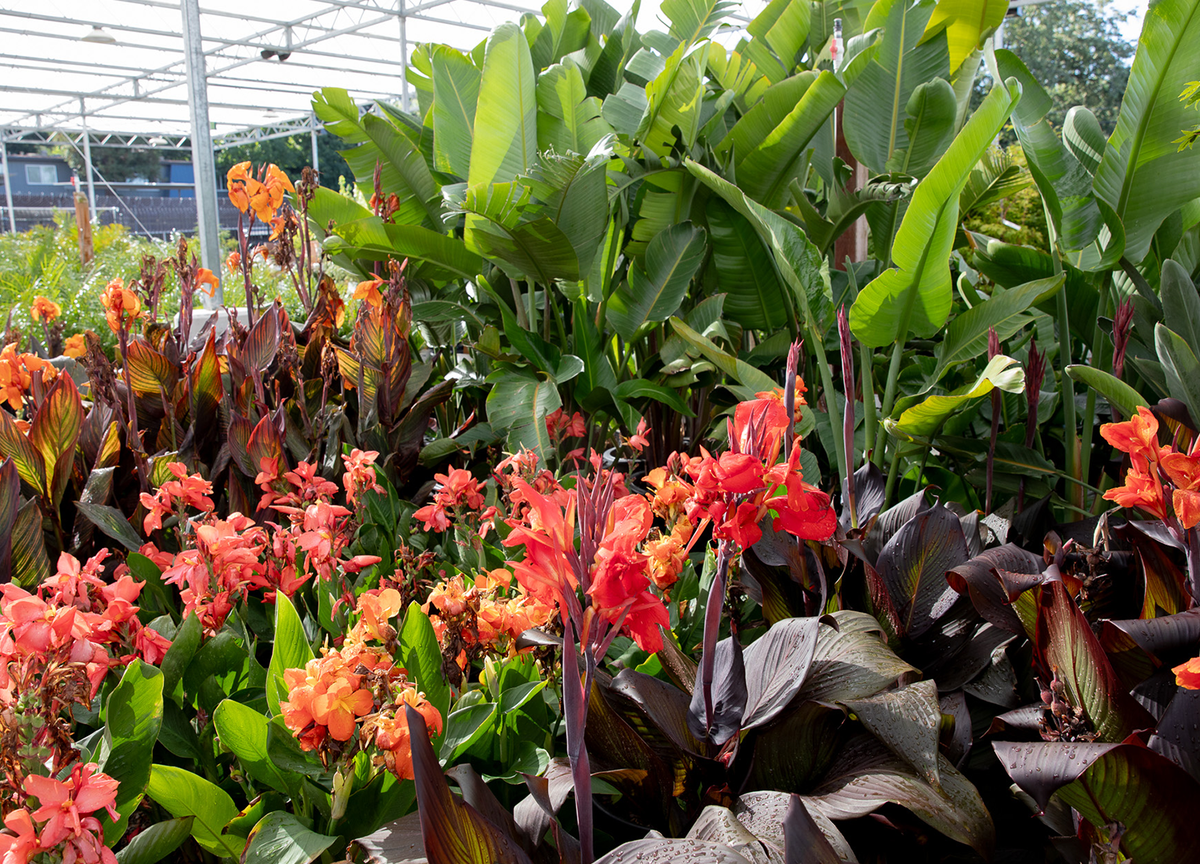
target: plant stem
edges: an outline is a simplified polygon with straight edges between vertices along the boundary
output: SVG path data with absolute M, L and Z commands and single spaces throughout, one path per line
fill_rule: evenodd
M 580 864 L 591 864 L 594 856 L 593 847 L 591 779 L 585 736 L 587 707 L 590 691 L 594 659 L 584 656 L 588 667 L 585 682 L 580 679 L 577 647 L 573 630 L 573 622 L 567 622 L 563 638 L 563 687 L 564 709 L 567 730 L 567 748 L 574 788 L 580 847 Z
M 874 380 L 872 364 L 873 358 L 873 351 L 860 341 L 859 346 L 862 371 L 862 388 L 864 411 L 864 462 L 868 454 L 872 454 L 875 446 L 878 423 L 876 413 Z
M 701 663 L 698 671 L 704 699 L 705 711 L 705 739 L 709 739 L 713 728 L 712 684 L 714 675 L 715 650 L 719 635 L 719 631 L 731 554 L 731 541 L 723 540 L 718 545 L 717 558 L 713 584 L 708 595 L 705 612 Z

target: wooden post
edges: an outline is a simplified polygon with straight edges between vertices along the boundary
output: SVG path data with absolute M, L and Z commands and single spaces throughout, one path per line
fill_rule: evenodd
M 78 234 L 79 252 L 82 265 L 86 267 L 92 262 L 94 255 L 94 249 L 89 204 L 87 196 L 77 190 L 74 194 L 75 211 Z

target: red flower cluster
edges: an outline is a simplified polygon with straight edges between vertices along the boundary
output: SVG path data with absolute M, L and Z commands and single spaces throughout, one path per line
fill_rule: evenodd
M 420 520 L 426 531 L 443 532 L 449 529 L 452 518 L 462 518 L 466 513 L 480 510 L 486 502 L 480 485 L 467 470 L 451 468 L 448 474 L 435 474 L 435 479 L 440 484 L 432 503 L 419 509 L 413 514 L 415 519 Z
M 212 483 L 203 479 L 199 474 L 188 475 L 186 466 L 178 461 L 167 464 L 168 469 L 176 479 L 164 482 L 154 494 L 141 493 L 140 502 L 147 511 L 143 521 L 143 528 L 146 533 L 161 529 L 163 517 L 174 514 L 179 516 L 181 524 L 186 521 L 183 508 L 188 507 L 208 513 L 215 509 L 215 504 L 208 496 L 212 494 Z
M 1130 454 L 1131 464 L 1123 485 L 1107 491 L 1103 497 L 1127 508 L 1139 508 L 1164 521 L 1169 518 L 1166 492 L 1170 492 L 1171 509 L 1183 529 L 1190 529 L 1200 523 L 1200 436 L 1194 441 L 1188 453 L 1178 452 L 1171 445 L 1163 446 L 1158 445 L 1158 420 L 1149 409 L 1139 405 L 1138 413 L 1127 421 L 1102 425 L 1100 430 L 1103 437 L 1118 450 Z
M 351 631 L 343 648 L 326 651 L 322 657 L 310 660 L 304 669 L 287 669 L 283 675 L 288 688 L 288 700 L 280 705 L 283 718 L 304 749 L 318 751 L 326 764 L 353 753 L 356 745 L 362 751 L 374 746 L 374 759 L 401 779 L 413 779 L 407 723 L 403 718 L 404 705 L 411 705 L 421 713 L 430 728 L 442 731 L 441 714 L 409 683 L 405 670 L 395 665 L 387 646 L 395 641 L 395 630 L 387 621 L 399 613 L 402 598 L 394 588 L 363 594 L 357 601 L 361 618 Z M 371 641 L 384 642 L 384 646 L 371 645 Z
M 34 372 L 41 372 L 43 384 L 48 384 L 56 378 L 57 371 L 53 365 L 37 356 L 29 353 L 17 354 L 17 342 L 6 345 L 0 353 L 0 401 L 6 402 L 14 411 L 18 411 L 23 407 L 25 395 L 31 390 Z
M 26 806 L 8 813 L 3 820 L 7 831 L 0 833 L 0 860 L 7 864 L 25 864 L 41 853 L 55 850 L 56 859 L 68 864 L 79 861 L 89 864 L 116 864 L 116 856 L 104 845 L 103 830 L 98 818 L 90 814 L 105 809 L 114 821 L 120 818 L 114 806 L 119 782 L 98 771 L 97 764 L 76 765 L 65 781 L 38 775 L 26 775 L 22 789 L 27 797 Z M 28 798 L 36 799 L 39 806 L 30 813 Z M 39 829 L 34 823 L 43 823 Z
M 383 494 L 384 490 L 377 482 L 374 466 L 374 462 L 379 455 L 378 451 L 365 451 L 355 448 L 350 454 L 342 456 L 346 471 L 343 475 L 343 486 L 345 490 L 348 503 L 352 506 L 357 506 L 361 495 L 368 490 Z
M 49 667 L 72 663 L 85 674 L 90 698 L 94 697 L 109 669 L 139 656 L 153 664 L 160 662 L 171 643 L 155 631 L 143 626 L 137 617 L 139 607 L 134 604 L 144 586 L 126 573 L 109 585 L 99 575 L 108 550 L 103 550 L 84 565 L 67 553 L 60 554 L 57 573 L 42 583 L 36 595 L 10 583 L 0 588 L 0 706 L 12 704 L 19 694 L 36 690 Z M 116 657 L 108 652 L 113 647 Z
M 650 557 L 638 549 L 648 535 L 653 519 L 648 502 L 639 496 L 616 497 L 607 515 L 592 563 L 581 563 L 587 570 L 587 593 L 595 613 L 630 635 L 644 651 L 656 652 L 663 646 L 659 625 L 669 627 L 669 618 L 661 599 L 650 591 Z M 553 495 L 542 495 L 522 479 L 515 479 L 511 498 L 514 503 L 527 505 L 526 519 L 508 519 L 512 531 L 502 543 L 508 547 L 524 546 L 524 560 L 512 564 L 518 582 L 531 595 L 548 608 L 557 605 L 566 625 L 570 604 L 564 595 L 578 591 L 582 574 L 575 572 L 580 556 L 575 547 L 576 497 L 569 494 L 565 508 Z
M 470 659 L 489 651 L 513 656 L 517 655 L 516 640 L 525 630 L 545 624 L 554 614 L 554 608 L 520 590 L 512 591 L 510 571 L 498 570 L 476 574 L 469 588 L 462 575 L 435 585 L 423 609 L 429 615 L 445 657 L 454 661 L 464 672 Z
M 585 437 L 587 433 L 586 423 L 583 415 L 577 412 L 568 417 L 561 407 L 545 417 L 545 422 L 547 432 L 551 439 L 558 441 L 565 437 Z
M 693 458 L 680 457 L 682 472 L 692 479 L 691 494 L 684 507 L 692 521 L 712 520 L 715 539 L 731 539 L 744 549 L 754 545 L 762 536 L 760 521 L 774 513 L 774 527 L 803 539 L 824 540 L 832 536 L 837 524 L 826 494 L 804 481 L 799 461 L 800 451 L 799 438 L 794 439 L 787 462 L 775 464 L 789 423 L 780 392 L 757 393 L 757 399 L 738 404 L 729 427 L 730 450 L 715 458 L 701 447 L 702 456 Z M 801 382 L 797 388 L 798 394 L 804 392 Z M 797 405 L 804 401 L 797 394 Z

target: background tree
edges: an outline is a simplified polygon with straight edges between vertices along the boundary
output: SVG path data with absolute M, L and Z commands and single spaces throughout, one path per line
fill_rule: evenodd
M 1076 105 L 1083 105 L 1092 110 L 1107 135 L 1112 133 L 1129 74 L 1129 68 L 1136 46 L 1123 37 L 1121 27 L 1132 13 L 1120 11 L 1104 0 L 1056 0 L 1052 2 L 1021 7 L 1021 16 L 1006 18 L 1003 35 L 1004 43 L 1024 61 L 1033 75 L 1047 90 L 1054 104 L 1048 118 L 1059 129 L 1067 110 Z
M 91 157 L 94 170 L 108 182 L 124 182 L 141 178 L 151 181 L 156 181 L 160 179 L 163 154 L 159 150 L 103 147 L 91 147 Z M 57 149 L 76 173 L 83 179 L 85 168 L 83 154 L 73 146 L 61 145 Z
M 310 133 L 303 133 L 291 137 L 268 140 L 221 150 L 216 153 L 218 176 L 222 181 L 229 168 L 240 162 L 250 161 L 255 165 L 274 163 L 294 179 L 298 179 L 302 169 L 312 164 Z M 353 174 L 341 156 L 338 145 L 341 141 L 323 129 L 318 135 L 318 154 L 321 184 L 335 190 L 339 189 L 339 179 L 344 178 L 345 183 L 354 183 Z

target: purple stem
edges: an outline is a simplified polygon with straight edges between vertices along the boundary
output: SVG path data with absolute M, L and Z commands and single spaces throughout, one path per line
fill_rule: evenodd
M 579 674 L 579 657 L 572 623 L 568 623 L 563 635 L 563 687 L 564 709 L 567 731 L 567 750 L 572 772 L 579 834 L 581 864 L 591 864 L 594 856 L 593 845 L 593 822 L 590 767 L 585 740 L 585 732 L 588 696 L 594 675 L 595 658 L 585 649 L 586 681 L 581 681 Z
M 705 737 L 708 738 L 713 725 L 712 683 L 714 678 L 715 650 L 719 635 L 719 631 L 731 554 L 731 541 L 722 539 L 718 545 L 715 577 L 707 600 L 705 613 L 701 665 L 701 683 L 705 707 Z
M 853 364 L 853 348 L 846 308 L 844 303 L 837 315 L 843 381 L 846 404 L 844 419 L 844 450 L 846 457 L 847 504 L 853 529 L 858 527 L 855 490 L 854 465 L 854 429 L 855 425 L 854 406 L 854 398 L 855 382 Z

